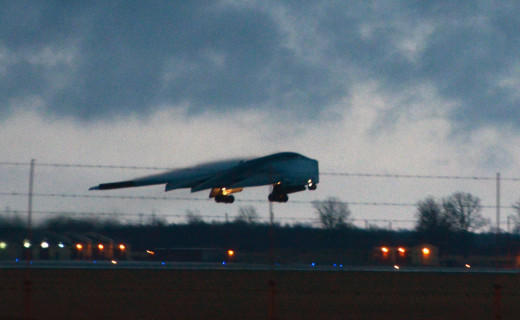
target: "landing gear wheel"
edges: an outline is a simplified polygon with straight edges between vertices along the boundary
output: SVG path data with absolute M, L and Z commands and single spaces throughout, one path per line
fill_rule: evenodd
M 234 202 L 235 199 L 234 196 L 230 195 L 231 196 L 218 195 L 216 196 L 215 197 L 215 201 L 218 203 L 226 203 L 230 204 Z
M 277 202 L 284 203 L 288 201 L 288 195 L 286 194 L 275 194 L 271 193 L 270 195 L 269 193 L 268 200 L 271 202 Z

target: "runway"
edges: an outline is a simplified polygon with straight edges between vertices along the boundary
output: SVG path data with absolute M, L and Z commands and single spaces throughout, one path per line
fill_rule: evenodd
M 26 261 L 0 261 L 0 269 L 24 269 L 28 268 L 43 269 L 152 269 L 177 270 L 217 270 L 284 271 L 317 271 L 340 272 L 373 272 L 428 273 L 477 273 L 492 274 L 496 273 L 505 274 L 520 274 L 520 269 L 516 268 L 511 269 L 495 268 L 461 267 L 457 268 L 441 267 L 394 266 L 350 266 L 339 264 L 320 264 L 316 263 L 300 264 L 276 264 L 272 266 L 268 264 L 256 264 L 225 262 L 185 262 L 153 261 L 118 261 L 114 260 L 110 261 L 105 260 L 95 261 L 58 261 L 36 260 L 29 263 Z
M 520 311 L 520 278 L 517 270 L 425 268 L 359 267 L 342 267 L 311 265 L 273 266 L 232 263 L 174 263 L 125 261 L 114 263 L 109 261 L 81 262 L 34 261 L 31 265 L 24 262 L 4 262 L 0 264 L 0 319 L 135 319 L 266 319 L 272 311 L 277 319 L 497 319 L 516 319 Z

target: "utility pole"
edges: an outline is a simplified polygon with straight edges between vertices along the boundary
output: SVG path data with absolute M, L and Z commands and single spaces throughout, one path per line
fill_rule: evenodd
M 29 187 L 28 200 L 27 235 L 29 246 L 25 248 L 26 252 L 26 271 L 24 283 L 25 294 L 24 315 L 24 319 L 31 319 L 32 313 L 31 311 L 32 307 L 32 283 L 31 279 L 30 268 L 32 257 L 32 201 L 33 195 L 34 173 L 34 169 L 35 159 L 31 160 L 30 168 Z
M 275 320 L 275 314 L 276 292 L 275 267 L 274 256 L 274 218 L 273 203 L 269 200 L 269 215 L 270 219 L 269 238 L 270 245 L 269 252 L 270 275 L 269 284 L 270 300 L 269 309 L 268 320 Z
M 496 221 L 497 231 L 497 235 L 500 234 L 500 173 L 497 173 L 496 182 Z
M 34 170 L 35 160 L 33 159 L 31 160 L 30 169 L 29 185 L 28 200 L 28 206 L 27 227 L 27 237 L 29 242 L 32 246 L 31 240 L 32 242 L 32 202 L 33 194 L 34 174 Z M 27 249 L 29 249 L 27 255 L 27 261 L 30 261 L 32 258 L 29 252 L 31 252 L 30 248 Z
M 496 247 L 495 260 L 496 268 L 500 267 L 499 266 L 499 260 L 500 238 L 500 173 L 497 173 L 496 180 Z

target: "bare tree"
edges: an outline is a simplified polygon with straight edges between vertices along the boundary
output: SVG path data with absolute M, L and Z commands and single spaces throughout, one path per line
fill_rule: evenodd
M 517 202 L 512 205 L 514 210 L 516 214 L 512 216 L 513 224 L 513 228 L 512 232 L 515 233 L 520 233 L 520 200 L 517 201 Z
M 147 222 L 147 225 L 155 227 L 163 227 L 167 225 L 166 218 L 159 216 L 154 213 L 152 213 Z
M 446 243 L 453 229 L 449 219 L 441 204 L 432 197 L 428 197 L 417 203 L 417 212 L 416 210 L 417 223 L 415 228 L 422 240 L 440 246 Z
M 470 194 L 470 193 L 457 192 L 443 200 L 443 208 L 449 221 L 451 226 L 453 227 L 455 231 L 464 232 L 476 231 L 489 223 L 481 214 L 481 209 L 482 209 L 479 198 Z
M 322 201 L 314 201 L 312 204 L 315 209 L 318 216 L 323 227 L 327 229 L 332 229 L 349 226 L 350 222 L 351 211 L 349 209 L 347 204 L 341 201 L 335 197 L 330 197 Z
M 417 203 L 417 208 L 416 215 L 417 219 L 416 231 L 434 234 L 444 233 L 450 230 L 451 226 L 448 218 L 446 214 L 443 210 L 440 204 L 432 197 L 428 197 Z
M 241 206 L 238 211 L 238 215 L 235 220 L 235 221 L 250 224 L 258 223 L 259 221 L 259 216 L 255 207 L 253 206 Z
M 185 218 L 186 218 L 188 224 L 198 224 L 203 223 L 203 220 L 199 211 L 197 210 L 191 210 L 189 208 L 186 212 Z

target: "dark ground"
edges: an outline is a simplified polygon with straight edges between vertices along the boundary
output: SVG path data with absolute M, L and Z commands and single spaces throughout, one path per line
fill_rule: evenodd
M 58 269 L 43 269 L 31 268 L 29 274 L 23 269 L 0 269 L 0 319 L 71 319 L 269 319 L 271 314 L 276 319 L 518 319 L 520 314 L 520 276 L 515 274 L 370 272 L 314 271 L 275 271 L 202 270 Z M 274 286 L 270 286 L 270 279 L 274 279 Z M 31 279 L 28 287 L 25 279 Z M 275 292 L 272 300 L 271 287 Z

